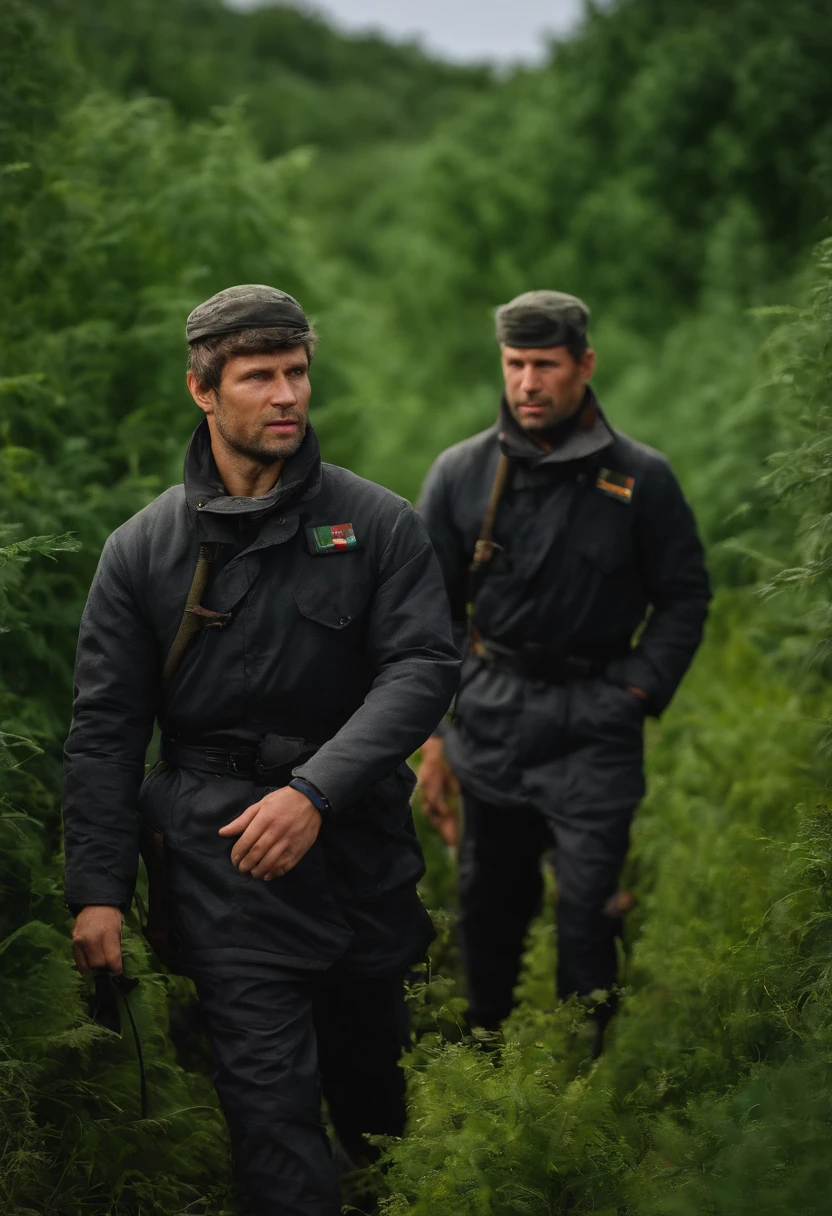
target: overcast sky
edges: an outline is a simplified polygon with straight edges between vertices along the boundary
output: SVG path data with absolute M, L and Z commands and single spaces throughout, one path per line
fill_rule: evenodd
M 445 57 L 460 60 L 489 59 L 502 62 L 538 60 L 542 53 L 542 38 L 547 33 L 564 34 L 579 21 L 584 0 L 323 0 L 308 6 L 324 12 L 338 25 L 347 30 L 377 29 L 394 38 L 419 37 L 427 48 Z M 251 7 L 258 0 L 228 0 L 238 7 Z

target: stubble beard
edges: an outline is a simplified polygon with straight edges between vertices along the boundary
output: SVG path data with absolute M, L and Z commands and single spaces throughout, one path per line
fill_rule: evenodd
M 565 420 L 551 398 L 534 399 L 534 404 L 543 406 L 546 412 L 538 418 L 524 417 L 520 412 L 520 404 L 532 404 L 524 399 L 510 403 L 511 412 L 516 422 L 525 431 L 545 431 Z
M 281 418 L 296 420 L 299 424 L 300 430 L 293 436 L 282 439 L 275 439 L 268 445 L 255 439 L 242 437 L 229 428 L 224 410 L 218 400 L 214 416 L 219 434 L 228 448 L 238 455 L 256 461 L 266 467 L 294 456 L 301 447 L 306 433 L 307 421 L 292 413 L 284 414 Z
M 565 406 L 561 406 L 550 396 L 541 397 L 532 399 L 521 399 L 509 402 L 510 411 L 518 425 L 527 432 L 544 433 L 556 430 L 571 419 L 579 410 L 584 397 L 583 390 L 575 404 L 571 403 Z M 539 417 L 525 417 L 519 412 L 522 404 L 534 404 L 544 407 L 545 413 Z

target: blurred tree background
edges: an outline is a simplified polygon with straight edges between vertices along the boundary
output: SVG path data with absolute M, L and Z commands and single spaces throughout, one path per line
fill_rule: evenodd
M 551 926 L 544 918 L 532 934 L 520 1007 L 497 1054 L 460 1041 L 453 967 L 416 991 L 417 1044 L 410 1060 L 413 1136 L 390 1150 L 384 1202 L 389 1213 L 668 1216 L 827 1213 L 832 1185 L 832 813 L 828 810 L 829 634 L 832 581 L 832 243 L 832 8 L 823 0 L 628 0 L 587 10 L 583 26 L 536 67 L 503 73 L 436 62 L 416 47 L 338 34 L 316 16 L 284 5 L 234 12 L 215 0 L 3 0 L 0 16 L 0 948 L 1 1210 L 69 1216 L 232 1212 L 223 1133 L 198 1046 L 175 1032 L 184 986 L 154 972 L 131 925 L 132 967 L 144 977 L 136 1008 L 148 1055 L 153 1118 L 140 1121 L 133 1050 L 86 1019 L 60 894 L 59 761 L 70 710 L 75 629 L 102 542 L 111 529 L 176 480 L 195 412 L 184 389 L 184 319 L 193 305 L 231 282 L 271 282 L 298 294 L 322 332 L 312 408 L 326 455 L 413 498 L 429 462 L 444 446 L 492 422 L 500 388 L 490 312 L 497 303 L 536 285 L 576 292 L 592 305 L 600 394 L 614 423 L 670 455 L 702 523 L 718 593 L 707 642 L 671 712 L 650 730 L 650 792 L 638 822 L 630 879 L 641 901 L 628 929 L 625 1003 L 605 1058 L 588 1066 L 570 1007 L 553 1008 Z M 452 866 L 433 839 L 425 896 L 438 910 L 452 902 Z

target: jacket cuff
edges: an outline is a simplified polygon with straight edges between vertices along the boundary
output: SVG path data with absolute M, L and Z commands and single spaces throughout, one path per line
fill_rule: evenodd
M 132 903 L 133 891 L 128 891 L 122 886 L 115 887 L 112 882 L 88 880 L 83 882 L 69 882 L 65 884 L 64 893 L 65 904 L 75 917 L 81 909 L 87 906 L 114 906 L 119 908 L 124 915 L 128 914 Z
M 132 901 L 127 901 L 100 897 L 83 899 L 71 898 L 68 894 L 65 898 L 65 904 L 73 918 L 77 917 L 81 910 L 89 906 L 106 906 L 117 907 L 124 916 L 128 915 Z

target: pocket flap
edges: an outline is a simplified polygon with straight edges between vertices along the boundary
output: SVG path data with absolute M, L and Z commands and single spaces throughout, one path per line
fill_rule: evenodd
M 371 588 L 367 583 L 363 582 L 311 583 L 294 588 L 294 596 L 297 607 L 303 616 L 328 628 L 336 630 L 343 629 L 354 623 L 363 613 L 370 598 Z

